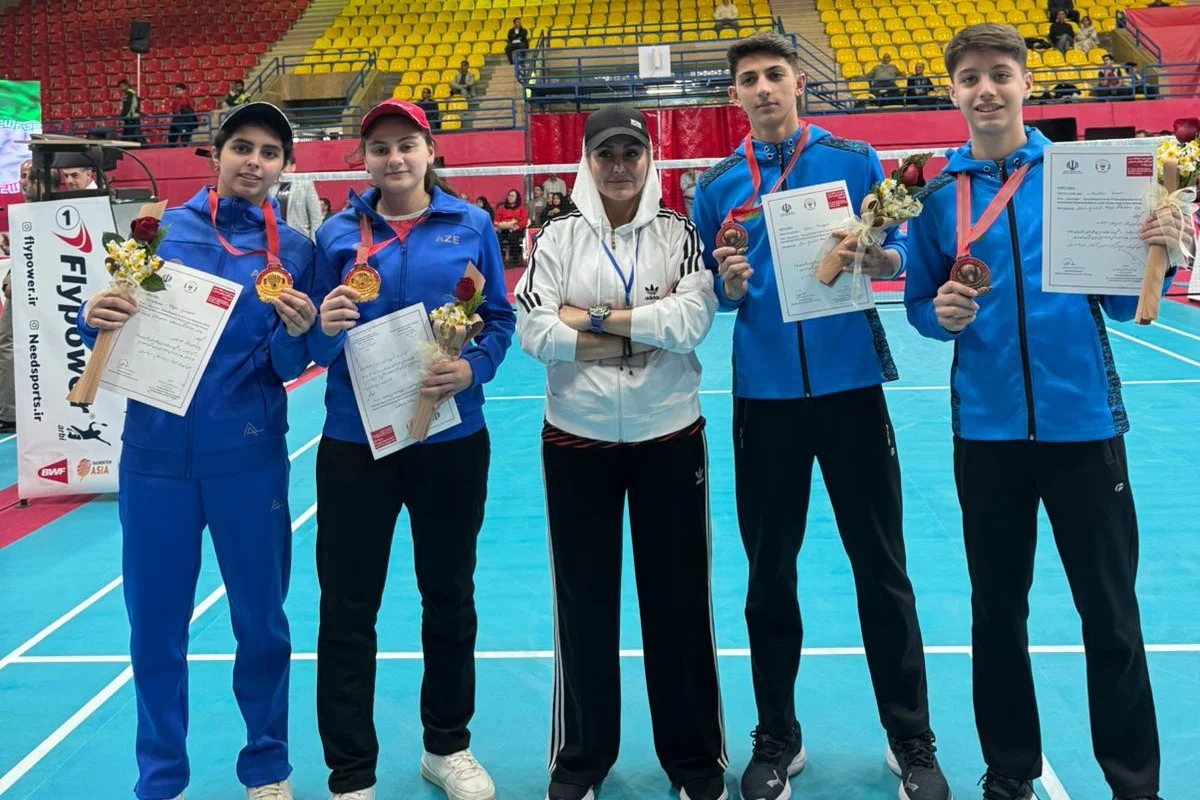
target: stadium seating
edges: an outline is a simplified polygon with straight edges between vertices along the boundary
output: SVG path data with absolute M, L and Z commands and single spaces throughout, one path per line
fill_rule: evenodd
M 568 0 L 352 0 L 293 72 L 303 75 L 327 72 L 342 59 L 342 51 L 349 48 L 375 50 L 380 70 L 400 76 L 393 95 L 404 100 L 419 98 L 426 87 L 439 102 L 449 100 L 449 84 L 464 57 L 477 80 L 487 57 L 503 56 L 512 19 L 521 17 L 533 47 L 544 34 L 550 47 L 574 47 L 697 41 L 736 37 L 734 30 L 723 30 L 719 36 L 711 27 L 713 4 L 708 0 L 604 0 L 583 4 Z M 764 0 L 754 0 L 753 4 L 740 3 L 744 17 L 770 18 L 769 4 Z M 443 116 L 443 128 L 453 126 L 455 118 Z M 444 112 L 455 113 L 452 105 L 443 107 Z
M 200 111 L 211 111 L 228 91 L 232 80 L 243 79 L 273 42 L 282 36 L 305 10 L 309 0 L 260 0 L 251 6 L 222 2 L 198 4 L 169 0 L 24 0 L 0 13 L 0 73 L 14 80 L 38 80 L 42 82 L 43 119 L 56 120 L 114 117 L 119 110 L 120 95 L 116 85 L 121 78 L 136 81 L 136 57 L 128 48 L 131 20 L 150 21 L 152 52 L 142 58 L 142 114 L 168 112 L 171 86 L 177 82 L 186 84 Z
M 1010 23 L 1026 38 L 1045 38 L 1048 32 L 1047 3 L 1042 0 L 948 0 L 917 2 L 910 0 L 816 0 L 816 5 L 832 47 L 841 77 L 849 82 L 850 91 L 860 100 L 871 97 L 864 75 L 888 53 L 904 74 L 911 74 L 913 63 L 924 62 L 935 86 L 949 85 L 941 51 L 959 29 L 984 22 Z M 1095 81 L 1105 48 L 1094 48 L 1087 53 L 1069 51 L 1065 56 L 1057 50 L 1030 51 L 1029 66 L 1034 72 L 1036 93 L 1040 94 L 1059 82 L 1074 83 L 1087 93 Z M 1115 30 L 1117 11 L 1148 6 L 1153 0 L 1074 0 L 1080 15 L 1089 17 L 1101 35 Z M 1181 4 L 1184 0 L 1166 0 L 1171 5 Z

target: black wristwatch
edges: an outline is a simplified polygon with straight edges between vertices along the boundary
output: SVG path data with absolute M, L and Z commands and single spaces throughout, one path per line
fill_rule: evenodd
M 610 316 L 612 311 L 611 306 L 604 304 L 598 304 L 590 307 L 588 312 L 590 320 L 590 332 L 598 334 L 603 333 L 603 322 Z

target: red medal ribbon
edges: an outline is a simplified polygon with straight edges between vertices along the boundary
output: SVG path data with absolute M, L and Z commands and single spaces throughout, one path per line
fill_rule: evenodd
M 740 222 L 760 206 L 758 197 L 761 186 L 761 172 L 754 152 L 752 132 L 747 134 L 743 145 L 752 182 L 752 191 L 746 202 L 727 213 L 724 222 L 736 221 Z M 801 134 L 796 143 L 796 147 L 792 156 L 783 170 L 779 178 L 767 193 L 773 193 L 783 186 L 788 176 L 797 163 L 810 137 L 810 130 L 807 122 L 799 121 Z
M 1010 176 L 974 226 L 970 226 L 971 210 L 971 179 L 967 173 L 959 173 L 957 177 L 957 258 L 961 259 L 970 256 L 970 244 L 980 239 L 996 220 L 1004 207 L 1020 187 L 1030 167 L 1028 162 Z
M 219 198 L 215 189 L 209 188 L 208 201 L 213 229 L 219 241 L 227 252 L 232 255 L 239 256 L 258 254 L 266 254 L 267 268 L 282 267 L 282 263 L 278 256 L 279 248 L 279 237 L 278 224 L 270 199 L 265 200 L 261 207 L 263 215 L 266 240 L 266 250 L 260 249 L 245 251 L 233 247 L 225 238 L 217 228 L 217 217 Z
M 366 266 L 369 258 L 385 249 L 393 243 L 399 241 L 399 236 L 395 236 L 378 243 L 374 243 L 371 223 L 365 214 L 359 214 L 360 240 L 357 250 L 355 266 Z

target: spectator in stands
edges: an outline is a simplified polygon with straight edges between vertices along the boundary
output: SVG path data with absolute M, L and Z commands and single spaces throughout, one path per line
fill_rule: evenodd
M 544 189 L 541 185 L 534 184 L 532 188 L 532 194 L 528 202 L 528 214 L 531 226 L 540 227 L 540 223 L 542 216 L 547 204 L 547 200 Z
M 1050 26 L 1048 37 L 1052 45 L 1064 54 L 1073 46 L 1075 37 L 1075 29 L 1068 19 L 1066 11 L 1059 11 Z
M 328 198 L 322 197 L 320 199 L 320 203 L 322 219 L 327 219 L 333 214 L 332 209 L 331 202 Z
M 738 10 L 733 0 L 727 0 L 717 5 L 714 10 L 714 30 L 718 32 L 725 29 L 738 30 Z
M 546 206 L 539 221 L 538 227 L 542 227 L 550 220 L 565 213 L 564 204 L 564 198 L 562 194 L 556 192 L 548 194 Z
M 494 800 L 495 785 L 472 753 L 469 725 L 476 707 L 475 646 L 478 626 L 474 582 L 479 534 L 484 521 L 490 447 L 483 411 L 483 386 L 493 378 L 509 346 L 516 322 L 505 292 L 499 248 L 490 223 L 437 177 L 433 136 L 423 110 L 411 103 L 390 98 L 363 117 L 358 152 L 375 186 L 361 194 L 350 192 L 352 208 L 331 218 L 319 233 L 315 292 L 323 295 L 320 326 L 310 337 L 310 350 L 315 362 L 328 367 L 325 434 L 317 457 L 317 555 L 321 589 L 317 665 L 317 722 L 330 774 L 331 800 L 374 800 L 379 752 L 376 721 L 394 731 L 395 714 L 376 705 L 377 618 L 388 577 L 387 564 L 402 507 L 408 510 L 417 587 L 421 597 L 421 636 L 424 671 L 419 705 L 424 748 L 419 772 L 452 800 Z M 452 296 L 470 261 L 487 280 L 481 330 L 458 358 L 431 364 L 420 394 L 438 404 L 454 397 L 463 422 L 416 445 L 375 459 L 357 407 L 344 351 L 347 330 L 393 312 L 399 297 L 433 310 Z M 364 296 L 344 282 L 351 273 L 368 273 L 367 283 L 379 297 Z M 359 266 L 363 247 L 372 250 L 369 270 Z M 397 796 L 385 789 L 383 800 Z
M 869 81 L 872 94 L 879 98 L 885 98 L 900 97 L 900 92 L 896 80 L 904 74 L 892 61 L 891 54 L 885 54 L 882 58 L 881 62 L 866 73 L 865 77 Z
M 231 87 L 223 102 L 226 108 L 231 109 L 248 102 L 250 98 L 248 93 L 245 90 L 245 85 L 243 80 L 233 80 Z
M 936 101 L 932 96 L 933 84 L 930 78 L 925 75 L 925 62 L 917 62 L 914 66 L 914 74 L 907 78 L 905 91 L 906 103 L 921 105 L 933 105 Z
M 45 192 L 44 188 L 33 170 L 33 164 L 32 160 L 26 160 L 20 166 L 19 177 L 21 193 L 26 202 L 35 202 L 41 199 Z M 50 183 L 52 188 L 57 188 L 61 179 L 60 169 L 55 168 L 50 170 Z
M 1102 65 L 1098 71 L 1096 86 L 1093 93 L 1095 97 L 1116 97 L 1120 92 L 1123 83 L 1120 69 L 1115 64 L 1111 54 L 1105 53 L 1102 58 Z
M 459 71 L 450 84 L 450 92 L 452 95 L 457 94 L 461 95 L 464 99 L 474 97 L 476 89 L 476 80 L 473 74 L 470 70 L 468 61 L 464 59 L 461 62 Z
M 684 171 L 680 176 L 679 183 L 685 206 L 685 212 L 688 217 L 691 217 L 695 192 L 695 187 L 699 177 L 699 170 L 692 168 Z
M 14 373 L 14 340 L 11 303 L 12 295 L 8 232 L 0 233 L 0 276 L 2 276 L 2 291 L 0 317 L 0 435 L 13 434 L 16 429 L 16 403 Z
M 1083 17 L 1079 28 L 1075 36 L 1074 48 L 1082 52 L 1087 53 L 1099 46 L 1099 34 L 1089 17 Z
M 314 238 L 317 230 L 324 219 L 319 199 L 312 181 L 308 180 L 291 181 L 281 180 L 272 191 L 272 195 L 280 207 L 280 214 L 288 225 L 309 239 Z M 284 169 L 284 174 L 295 172 L 296 164 L 293 159 Z
M 520 18 L 513 19 L 513 26 L 507 34 L 507 42 L 505 52 L 510 64 L 513 64 L 515 59 L 515 52 L 521 50 L 527 50 L 529 46 L 528 34 L 527 30 L 523 28 Z
M 495 210 L 490 203 L 486 196 L 480 195 L 475 200 L 475 205 L 483 210 L 488 214 L 489 218 L 494 221 L 495 215 Z
M 556 665 L 550 783 L 545 800 L 590 800 L 618 757 L 621 733 L 620 620 L 624 515 L 628 506 L 645 652 L 644 666 L 656 755 L 682 800 L 726 800 L 724 735 L 712 619 L 707 447 L 699 399 L 700 365 L 693 351 L 707 335 L 718 307 L 711 280 L 700 260 L 701 245 L 694 227 L 678 213 L 660 210 L 661 188 L 643 113 L 629 107 L 607 106 L 589 115 L 584 132 L 585 155 L 574 180 L 580 214 L 555 220 L 539 235 L 531 266 L 516 288 L 521 349 L 547 366 L 547 393 L 541 447 L 553 580 Z M 642 797 L 666 794 L 647 789 Z
M 494 218 L 494 226 L 500 242 L 506 268 L 516 268 L 522 266 L 522 255 L 524 235 L 529 223 L 529 217 L 522 201 L 520 192 L 512 188 L 507 194 L 504 202 L 496 207 Z
M 543 189 L 547 196 L 557 193 L 565 197 L 567 194 L 567 187 L 565 182 L 561 177 L 551 173 L 542 184 Z
M 128 141 L 145 142 L 141 132 L 140 111 L 140 99 L 135 90 L 126 79 L 121 79 L 118 84 L 121 94 L 121 102 L 119 114 L 123 129 L 121 139 Z
M 171 111 L 172 115 L 168 137 L 168 143 L 173 146 L 183 145 L 190 140 L 192 133 L 199 125 L 196 113 L 195 103 L 188 93 L 186 84 L 178 83 L 173 88 L 173 94 L 171 100 Z
M 779 800 L 793 795 L 788 782 L 808 761 L 795 698 L 805 630 L 797 597 L 797 559 L 804 536 L 814 464 L 819 464 L 858 589 L 858 616 L 875 692 L 875 706 L 887 737 L 887 765 L 900 779 L 900 794 L 909 800 L 948 800 L 951 792 L 938 764 L 930 720 L 924 651 L 912 584 L 906 571 L 900 464 L 882 383 L 898 378 L 883 326 L 875 310 L 791 323 L 782 322 L 770 240 L 760 208 L 762 194 L 841 180 L 850 187 L 849 207 L 858 208 L 865 192 L 885 176 L 876 152 L 866 142 L 844 139 L 798 117 L 797 101 L 806 88 L 798 51 L 792 40 L 773 32 L 752 35 L 729 48 L 730 96 L 746 114 L 751 130 L 732 156 L 703 174 L 697 188 L 693 216 L 721 306 L 737 313 L 734 336 L 734 481 L 739 526 L 750 566 L 745 607 L 758 720 L 752 735 L 753 753 L 741 779 L 741 797 L 751 800 Z M 904 233 L 894 230 L 862 254 L 862 274 L 887 279 L 902 273 L 906 249 Z M 834 252 L 847 272 L 858 256 L 857 239 L 845 233 Z M 839 796 L 861 796 L 845 790 Z
M 437 101 L 433 99 L 432 91 L 429 87 L 422 88 L 421 99 L 415 104 L 423 110 L 429 123 L 431 131 L 436 132 L 440 130 L 440 107 Z
M 1047 17 L 1051 20 L 1056 20 L 1059 13 L 1065 13 L 1068 19 L 1077 23 L 1080 21 L 1080 14 L 1074 7 L 1073 0 L 1049 0 Z

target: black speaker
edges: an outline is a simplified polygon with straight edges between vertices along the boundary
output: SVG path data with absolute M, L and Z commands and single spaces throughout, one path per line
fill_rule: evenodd
M 1115 139 L 1134 138 L 1136 133 L 1136 128 L 1133 126 L 1116 126 L 1112 127 L 1096 127 L 1086 128 L 1084 132 L 1084 140 L 1098 140 Z
M 150 52 L 150 39 L 151 27 L 149 21 L 135 21 L 131 21 L 129 48 L 132 52 L 146 54 Z

